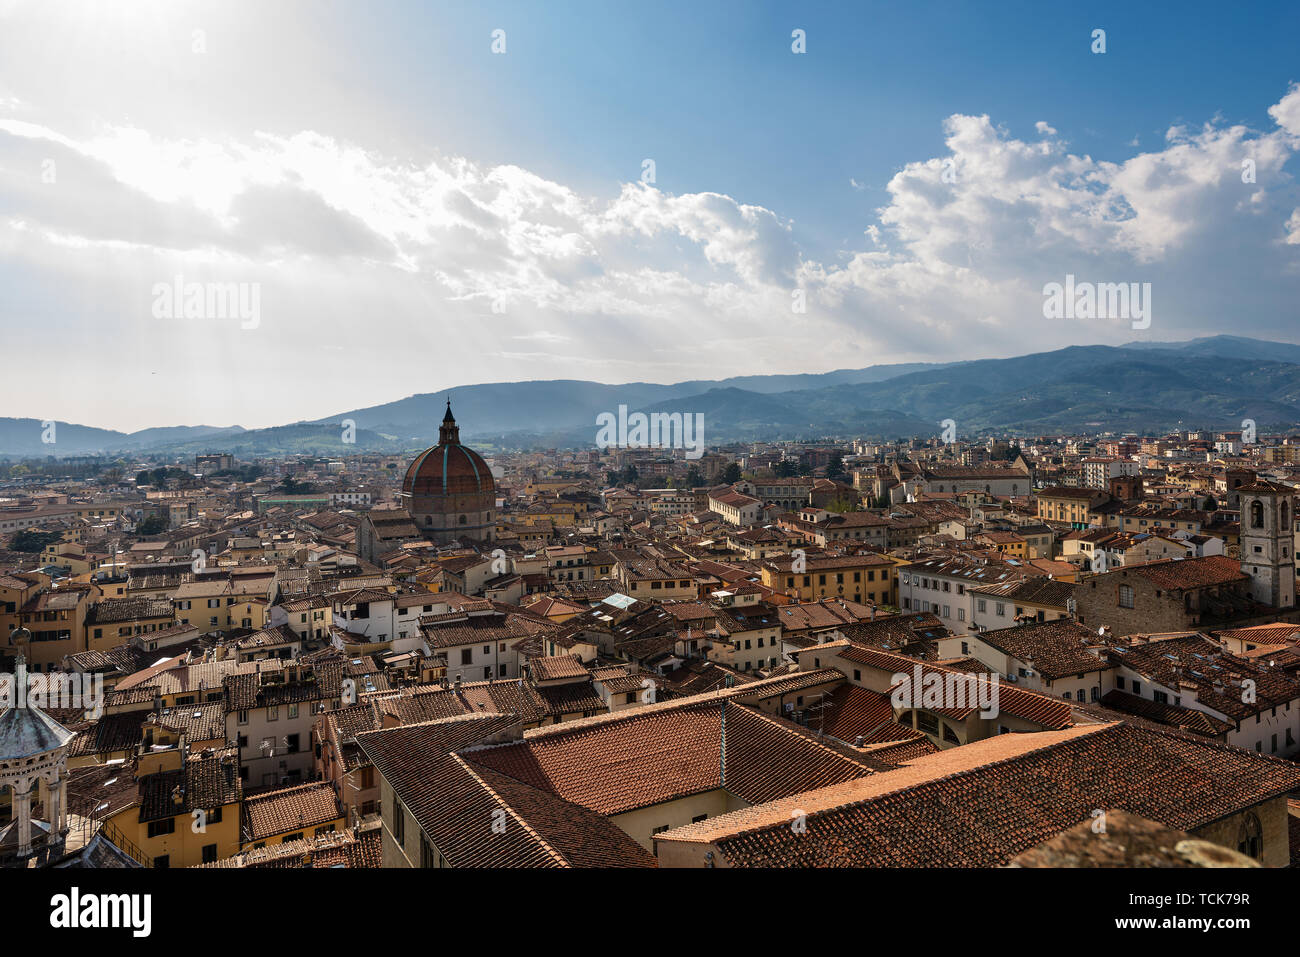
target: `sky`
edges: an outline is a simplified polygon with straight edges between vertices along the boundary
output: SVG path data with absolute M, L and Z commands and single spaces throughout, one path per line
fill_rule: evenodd
M 0 414 L 131 430 L 162 425 L 273 426 L 478 382 L 563 378 L 658 382 L 1018 355 L 1063 347 L 1229 334 L 1297 342 L 1300 293 L 1300 4 L 1123 3 L 399 2 L 0 0 Z M 1044 287 L 1070 277 L 1090 283 L 1149 283 L 1149 327 L 1122 316 L 1045 318 Z

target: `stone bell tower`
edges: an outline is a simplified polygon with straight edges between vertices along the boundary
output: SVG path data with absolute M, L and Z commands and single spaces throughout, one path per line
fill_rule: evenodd
M 1294 527 L 1295 489 L 1261 479 L 1238 488 L 1240 507 L 1240 558 L 1242 570 L 1250 579 L 1250 594 L 1255 600 L 1279 609 L 1295 608 L 1295 586 Z

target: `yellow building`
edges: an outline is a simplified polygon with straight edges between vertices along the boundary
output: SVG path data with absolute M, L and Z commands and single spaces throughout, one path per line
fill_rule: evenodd
M 1093 509 L 1108 498 L 1107 493 L 1097 489 L 1060 487 L 1040 490 L 1036 493 L 1037 513 L 1039 519 L 1070 523 L 1079 529 L 1086 528 L 1093 521 Z
M 801 601 L 813 601 L 824 598 L 840 598 L 891 606 L 897 606 L 897 567 L 903 563 L 884 555 L 871 553 L 857 556 L 808 556 L 800 560 L 790 556 L 770 559 L 762 564 L 762 581 L 766 587 Z
M 104 835 L 142 864 L 156 868 L 185 867 L 208 863 L 233 855 L 240 849 L 240 807 L 242 796 L 237 749 L 231 748 L 184 756 L 180 734 L 163 729 L 156 732 L 151 744 L 141 748 L 136 769 L 138 799 L 104 821 Z

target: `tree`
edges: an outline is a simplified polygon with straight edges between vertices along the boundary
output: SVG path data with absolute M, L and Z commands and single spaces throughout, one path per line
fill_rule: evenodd
M 309 483 L 301 483 L 290 475 L 285 477 L 278 487 L 280 491 L 287 495 L 303 495 L 312 494 L 315 490 L 314 486 Z
M 704 484 L 704 477 L 697 465 L 691 465 L 688 469 L 684 482 L 685 488 L 697 488 Z
M 738 463 L 732 462 L 727 466 L 722 475 L 722 483 L 730 485 L 740 481 L 742 477 L 742 472 Z
M 10 550 L 27 553 L 40 553 L 47 545 L 57 543 L 63 538 L 59 532 L 43 532 L 32 529 L 25 529 L 13 535 L 10 544 Z
M 783 460 L 777 463 L 774 470 L 776 477 L 781 478 L 786 478 L 793 477 L 797 474 L 798 470 L 796 463 L 790 460 Z
M 842 456 L 837 452 L 830 457 L 826 472 L 827 477 L 833 479 L 844 475 L 845 471 L 842 460 Z
M 143 536 L 159 534 L 167 530 L 167 521 L 156 514 L 142 520 L 136 527 L 136 533 Z

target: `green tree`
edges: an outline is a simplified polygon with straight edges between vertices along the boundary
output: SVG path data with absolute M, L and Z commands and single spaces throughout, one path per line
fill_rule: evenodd
M 62 537 L 59 532 L 43 532 L 32 529 L 25 529 L 14 534 L 10 543 L 10 550 L 27 553 L 39 553 L 46 546 L 60 541 Z
M 736 463 L 732 461 L 724 470 L 722 476 L 722 482 L 729 485 L 740 481 L 742 477 L 742 472 L 740 466 Z
M 142 520 L 136 527 L 137 534 L 145 536 L 159 534 L 167 530 L 167 521 L 158 515 L 153 515 Z

